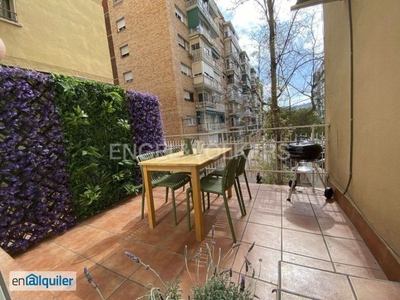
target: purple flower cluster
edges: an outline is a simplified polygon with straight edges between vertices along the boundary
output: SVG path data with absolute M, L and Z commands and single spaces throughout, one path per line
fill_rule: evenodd
M 132 134 L 134 138 L 134 144 L 136 145 L 136 149 L 140 149 L 142 153 L 144 153 L 155 150 L 159 150 L 160 146 L 164 144 L 164 136 L 160 110 L 160 102 L 156 96 L 148 93 L 142 93 L 135 91 L 128 91 L 127 93 L 129 114 L 130 114 L 130 119 Z
M 0 247 L 9 252 L 14 252 L 26 249 L 30 245 L 39 241 L 49 234 L 57 234 L 65 231 L 75 223 L 75 218 L 71 211 L 70 202 L 71 195 L 67 189 L 68 177 L 66 170 L 66 155 L 63 145 L 63 137 L 56 109 L 53 103 L 54 93 L 52 86 L 53 81 L 51 77 L 45 74 L 34 71 L 28 71 L 17 68 L 0 67 L 0 213 Z

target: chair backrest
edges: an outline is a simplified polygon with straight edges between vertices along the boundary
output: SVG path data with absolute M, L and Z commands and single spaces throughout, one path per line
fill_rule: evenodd
M 239 161 L 236 173 L 237 176 L 239 176 L 243 174 L 245 170 L 246 163 L 249 153 L 252 148 L 249 144 L 242 149 L 242 150 L 238 152 L 238 154 L 240 157 L 240 161 Z
M 226 190 L 231 187 L 234 183 L 238 166 L 240 160 L 240 156 L 239 155 L 235 155 L 228 159 L 225 167 L 223 172 L 222 183 L 222 187 L 225 191 Z
M 168 148 L 164 149 L 164 154 L 166 155 L 179 152 L 182 151 L 180 146 L 173 146 L 172 148 Z
M 150 152 L 143 154 L 137 155 L 136 158 L 137 161 L 140 162 L 148 160 L 159 157 L 165 155 L 163 150 L 159 150 L 161 151 L 156 151 Z M 152 171 L 151 173 L 152 183 L 154 183 L 161 179 L 167 175 L 169 174 L 169 172 L 163 171 Z M 144 177 L 143 172 L 142 166 L 140 166 L 140 168 L 142 176 L 142 182 Z

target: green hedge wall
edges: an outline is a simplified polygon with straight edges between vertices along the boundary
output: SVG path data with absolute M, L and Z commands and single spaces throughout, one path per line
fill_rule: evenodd
M 133 157 L 128 156 L 117 160 L 110 158 L 110 150 L 114 144 L 133 145 L 133 140 L 130 129 L 130 124 L 127 106 L 127 99 L 125 90 L 117 86 L 112 86 L 101 83 L 57 75 L 55 79 L 55 85 L 56 91 L 55 104 L 59 113 L 64 134 L 68 162 L 67 171 L 70 177 L 70 190 L 73 196 L 74 211 L 78 219 L 81 220 L 100 211 L 118 201 L 136 192 L 136 169 Z

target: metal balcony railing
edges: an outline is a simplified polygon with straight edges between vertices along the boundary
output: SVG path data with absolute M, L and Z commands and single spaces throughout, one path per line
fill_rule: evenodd
M 201 34 L 208 40 L 211 45 L 214 45 L 214 40 L 209 32 L 200 25 L 195 28 L 191 28 L 189 31 L 189 37 L 193 36 L 194 35 Z
M 209 101 L 203 101 L 201 102 L 197 102 L 196 105 L 196 109 L 211 108 L 215 110 L 217 110 L 223 112 L 225 111 L 225 105 L 220 103 L 217 103 Z
M 193 61 L 201 61 L 203 60 L 214 66 L 215 64 L 215 63 L 211 55 L 207 54 L 203 49 L 196 49 L 198 50 L 193 50 L 192 49 L 191 54 L 193 58 Z
M 13 11 L 5 9 L 0 7 L 0 18 L 2 18 L 10 21 L 17 22 L 17 14 Z
M 242 129 L 233 131 L 222 130 L 196 134 L 167 136 L 165 138 L 167 147 L 175 145 L 181 145 L 184 137 L 192 138 L 194 140 L 201 140 L 205 142 L 205 147 L 232 147 L 232 153 L 236 153 L 246 145 L 250 144 L 253 149 L 250 153 L 246 165 L 246 172 L 249 178 L 255 181 L 255 177 L 259 173 L 262 177 L 265 183 L 278 184 L 287 184 L 294 174 L 294 162 L 289 159 L 289 155 L 284 148 L 290 143 L 295 143 L 301 137 L 322 145 L 324 150 L 329 141 L 328 132 L 329 124 L 273 128 L 257 129 L 259 125 L 252 121 L 247 123 L 241 124 Z M 307 182 L 314 187 L 323 187 L 326 183 L 328 173 L 325 169 L 325 153 L 323 152 L 317 163 L 318 172 L 324 181 L 322 182 L 315 169 L 308 173 L 303 175 L 303 180 Z M 203 124 L 198 126 L 199 131 L 207 131 L 212 128 L 215 129 L 223 124 Z M 276 141 L 275 136 L 276 132 L 280 132 L 281 141 Z M 212 169 L 223 162 L 222 160 L 209 167 Z
M 239 46 L 239 44 L 238 39 L 236 35 L 229 31 L 226 31 L 224 34 L 224 38 L 227 39 L 229 38 L 232 39 L 233 43 L 237 46 Z
M 202 124 L 198 125 L 198 131 L 202 132 L 219 131 L 226 129 L 226 124 L 224 123 L 218 123 L 214 124 L 206 123 L 207 124 Z

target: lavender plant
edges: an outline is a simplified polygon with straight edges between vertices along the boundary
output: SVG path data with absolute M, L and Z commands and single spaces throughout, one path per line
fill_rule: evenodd
M 250 300 L 259 297 L 255 294 L 256 284 L 259 278 L 261 269 L 261 258 L 259 261 L 260 263 L 258 275 L 256 278 L 256 272 L 248 258 L 248 254 L 251 252 L 255 245 L 255 242 L 250 246 L 244 258 L 244 261 L 240 270 L 237 283 L 232 280 L 233 272 L 231 268 L 226 268 L 225 265 L 229 258 L 236 252 L 240 245 L 241 244 L 234 244 L 225 256 L 221 257 L 221 248 L 218 249 L 218 254 L 216 257 L 214 252 L 215 248 L 214 233 L 214 228 L 213 226 L 210 246 L 207 242 L 206 245 L 207 269 L 204 285 L 202 284 L 199 275 L 199 267 L 202 248 L 195 256 L 196 264 L 196 270 L 197 282 L 194 282 L 191 276 L 193 296 L 194 300 L 221 299 Z M 190 275 L 187 262 L 185 263 L 188 274 Z M 185 262 L 187 259 L 187 255 L 185 255 Z M 247 280 L 249 284 L 245 284 Z M 243 273 L 243 267 L 245 271 Z
M 195 268 L 196 279 L 192 278 L 188 265 L 189 260 L 188 256 L 187 245 L 184 250 L 185 267 L 191 282 L 193 299 L 196 300 L 222 299 L 227 300 L 241 300 L 260 299 L 255 293 L 257 282 L 259 278 L 261 270 L 261 258 L 257 278 L 256 272 L 248 258 L 248 254 L 254 249 L 255 243 L 250 246 L 244 258 L 244 261 L 239 273 L 239 278 L 237 282 L 233 281 L 233 273 L 232 268 L 226 268 L 225 266 L 228 261 L 238 250 L 240 244 L 233 244 L 230 250 L 223 256 L 221 254 L 221 248 L 218 249 L 218 253 L 215 257 L 214 225 L 212 231 L 211 244 L 206 243 L 206 272 L 203 284 L 200 274 L 201 259 L 203 251 L 201 247 L 194 257 L 195 259 Z M 149 291 L 144 295 L 137 299 L 162 300 L 178 300 L 182 299 L 182 291 L 179 285 L 179 280 L 171 283 L 165 282 L 157 272 L 149 265 L 144 262 L 138 257 L 131 253 L 126 251 L 125 254 L 131 260 L 153 273 L 155 277 L 159 280 L 161 287 L 155 286 L 148 286 Z M 100 291 L 90 275 L 88 277 L 88 272 L 85 267 L 84 272 L 89 281 L 98 292 L 102 296 Z M 190 295 L 187 300 L 191 300 Z

